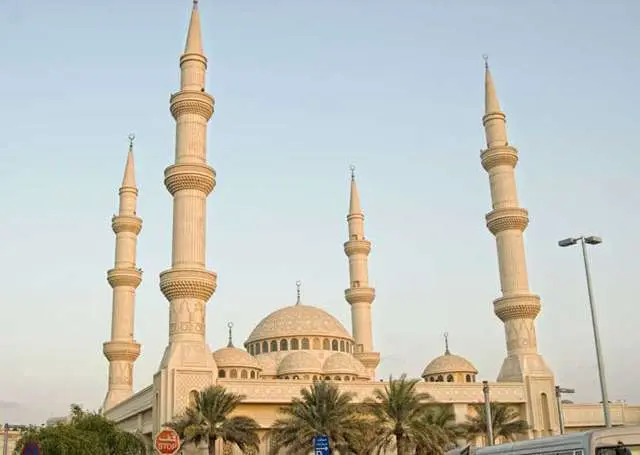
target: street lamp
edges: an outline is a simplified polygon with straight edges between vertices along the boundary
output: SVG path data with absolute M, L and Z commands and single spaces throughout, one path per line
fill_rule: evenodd
M 591 315 L 594 340 L 597 360 L 603 407 L 605 426 L 608 428 L 612 426 L 611 422 L 610 411 L 607 389 L 604 364 L 601 349 L 598 323 L 595 308 L 595 301 L 592 288 L 590 268 L 589 263 L 586 245 L 597 245 L 602 243 L 602 238 L 595 236 L 582 236 L 574 238 L 568 238 L 558 241 L 559 247 L 567 247 L 575 245 L 580 242 L 583 256 Z
M 489 385 L 487 380 L 482 381 L 484 398 L 484 407 L 486 428 L 488 444 L 486 444 L 490 446 L 494 445 L 493 427 L 492 420 L 491 408 L 489 392 Z
M 557 400 L 560 431 L 561 436 L 565 433 L 564 418 L 562 408 L 562 395 L 563 393 L 567 394 L 571 394 L 575 393 L 575 389 L 566 388 L 562 388 L 559 386 L 555 386 L 555 392 Z

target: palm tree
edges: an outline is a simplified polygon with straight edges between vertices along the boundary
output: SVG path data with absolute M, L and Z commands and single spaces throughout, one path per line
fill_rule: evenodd
M 526 434 L 529 429 L 529 425 L 525 420 L 521 419 L 517 410 L 503 403 L 494 403 L 490 403 L 494 443 L 500 439 L 507 441 L 513 441 L 520 435 Z M 468 415 L 466 422 L 460 425 L 465 434 L 467 440 L 470 442 L 479 436 L 487 437 L 487 426 L 484 403 L 472 404 L 473 415 Z
M 419 379 L 408 379 L 404 373 L 400 378 L 395 380 L 391 376 L 388 384 L 382 389 L 376 389 L 373 394 L 374 400 L 370 399 L 366 401 L 379 428 L 380 434 L 378 440 L 378 450 L 386 450 L 395 444 L 398 455 L 408 455 L 413 447 L 417 446 L 421 441 L 425 444 L 432 444 L 426 441 L 431 437 L 431 433 L 425 424 L 425 416 L 428 410 L 428 401 L 432 400 L 428 393 L 421 393 L 416 390 Z
M 425 436 L 417 443 L 416 454 L 441 454 L 457 446 L 457 440 L 463 436 L 462 428 L 455 421 L 455 414 L 450 406 L 440 405 L 429 406 L 429 407 L 423 418 Z
M 228 417 L 234 411 L 244 398 L 245 396 L 227 392 L 222 386 L 216 385 L 205 388 L 199 392 L 194 401 L 186 410 L 183 416 L 167 424 L 176 430 L 185 443 L 192 442 L 197 445 L 204 441 L 208 442 L 209 454 L 214 455 L 216 440 L 222 440 L 236 445 L 243 451 L 250 449 L 258 450 L 260 440 L 257 432 L 260 427 L 254 419 L 244 416 Z
M 270 454 L 275 454 L 281 449 L 285 449 L 288 454 L 308 453 L 312 450 L 314 437 L 321 435 L 328 436 L 330 449 L 345 454 L 352 452 L 350 446 L 356 442 L 361 435 L 361 429 L 365 428 L 367 416 L 362 414 L 353 403 L 353 394 L 342 392 L 333 384 L 325 381 L 317 381 L 309 388 L 301 389 L 301 398 L 294 398 L 289 406 L 282 407 L 280 412 L 283 416 L 275 421 L 273 426 L 269 433 L 271 440 Z

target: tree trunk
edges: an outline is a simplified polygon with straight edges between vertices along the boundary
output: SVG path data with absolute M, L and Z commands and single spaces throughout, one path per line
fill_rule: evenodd
M 396 435 L 396 437 L 397 455 L 407 455 L 407 446 L 405 438 L 401 435 Z
M 209 439 L 209 448 L 208 446 L 209 455 L 215 455 L 216 451 L 216 442 L 217 438 L 214 437 Z

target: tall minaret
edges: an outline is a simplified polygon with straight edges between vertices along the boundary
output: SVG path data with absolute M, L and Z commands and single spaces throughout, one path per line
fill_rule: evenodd
M 501 111 L 489 67 L 485 60 L 485 114 L 483 118 L 487 148 L 481 152 L 482 165 L 489 175 L 493 210 L 486 215 L 486 225 L 496 239 L 502 296 L 494 301 L 494 313 L 504 322 L 506 337 L 507 355 L 498 377 L 498 381 L 514 381 L 523 382 L 527 376 L 553 376 L 538 352 L 535 328 L 535 320 L 541 308 L 540 297 L 530 292 L 525 257 L 523 234 L 529 222 L 527 210 L 519 206 L 514 171 L 518 158 L 518 151 L 507 142 L 506 115 Z
M 371 242 L 364 237 L 364 215 L 362 211 L 355 178 L 355 167 L 351 165 L 351 186 L 349 212 L 347 216 L 349 237 L 348 241 L 344 243 L 344 250 L 349 262 L 350 287 L 345 290 L 345 298 L 351 306 L 352 324 L 352 330 L 356 345 L 355 357 L 359 359 L 366 368 L 371 380 L 375 378 L 375 371 L 380 361 L 380 354 L 373 351 L 373 344 L 371 310 L 371 305 L 375 297 L 375 289 L 369 286 L 368 269 L 368 256 L 371 250 Z
M 206 209 L 207 197 L 215 187 L 215 170 L 207 164 L 206 149 L 207 124 L 214 111 L 214 98 L 205 91 L 205 79 L 207 60 L 203 52 L 198 2 L 194 0 L 184 53 L 180 58 L 180 90 L 170 97 L 170 111 L 176 122 L 175 163 L 165 169 L 165 186 L 173 198 L 172 267 L 160 274 L 160 289 L 169 302 L 169 341 L 158 372 L 154 378 L 154 388 L 159 395 L 154 420 L 156 428 L 179 414 L 188 403 L 188 395 L 214 383 L 217 377 L 217 368 L 205 339 L 205 306 L 216 289 L 216 273 L 206 270 Z
M 132 395 L 133 364 L 140 354 L 141 346 L 134 341 L 134 312 L 136 288 L 141 284 L 142 272 L 136 265 L 137 238 L 142 226 L 142 220 L 136 213 L 138 190 L 136 185 L 133 152 L 134 135 L 129 135 L 129 148 L 123 180 L 119 192 L 119 214 L 112 217 L 112 228 L 116 236 L 115 267 L 107 272 L 107 279 L 113 290 L 111 340 L 103 344 L 103 352 L 109 363 L 108 391 L 103 404 L 103 411 L 112 408 Z

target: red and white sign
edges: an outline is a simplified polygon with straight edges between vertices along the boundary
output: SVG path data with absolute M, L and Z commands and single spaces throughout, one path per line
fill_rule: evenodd
M 180 447 L 180 439 L 178 433 L 174 429 L 168 428 L 164 428 L 156 435 L 154 443 L 155 448 L 160 454 L 165 455 L 173 455 L 177 452 Z

